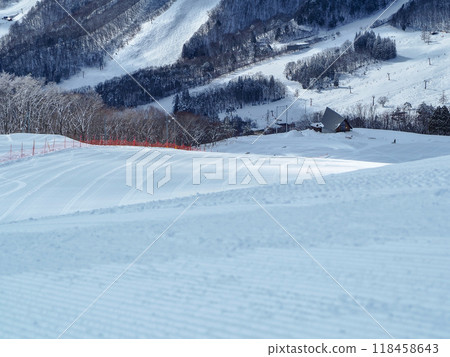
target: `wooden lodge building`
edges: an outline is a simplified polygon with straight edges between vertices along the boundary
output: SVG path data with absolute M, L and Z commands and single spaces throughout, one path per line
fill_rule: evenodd
M 347 132 L 352 130 L 354 128 L 350 124 L 347 119 L 344 118 L 340 115 L 331 109 L 327 107 L 322 119 L 321 123 L 315 123 L 311 126 L 313 130 L 318 131 L 325 133 L 330 133 Z

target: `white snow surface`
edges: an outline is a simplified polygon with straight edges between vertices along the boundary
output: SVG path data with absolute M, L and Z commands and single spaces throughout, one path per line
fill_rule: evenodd
M 387 333 L 358 306 L 302 249 L 284 230 L 288 231 L 392 336 L 399 338 L 445 338 L 450 334 L 450 309 L 448 305 L 450 250 L 448 213 L 450 206 L 450 138 L 358 129 L 351 133 L 322 135 L 309 131 L 261 137 L 253 146 L 254 136 L 225 141 L 205 152 L 186 152 L 158 149 L 162 153 L 172 155 L 172 181 L 151 196 L 125 186 L 125 161 L 140 149 L 133 147 L 91 147 L 73 148 L 0 164 L 0 327 L 0 338 L 56 338 L 104 291 L 129 264 L 154 242 L 151 247 L 62 337 L 77 338 L 387 338 Z M 210 181 L 198 186 L 192 186 L 192 158 L 248 158 L 274 157 L 314 157 L 325 177 L 325 186 L 308 179 L 301 185 L 280 185 L 275 179 L 263 186 L 232 187 L 221 181 Z M 11 145 L 29 148 L 32 142 L 52 142 L 52 136 L 15 135 L 0 137 L 0 155 L 7 155 Z M 279 222 L 283 229 L 268 216 L 255 200 Z M 195 204 L 174 221 L 197 198 Z
M 16 21 L 20 21 L 37 2 L 39 0 L 21 0 L 14 3 L 7 7 L 0 10 L 0 37 L 1 37 L 7 34 L 11 25 Z M 8 16 L 14 16 L 17 15 L 13 20 L 14 21 L 9 21 L 3 20 L 3 17 Z

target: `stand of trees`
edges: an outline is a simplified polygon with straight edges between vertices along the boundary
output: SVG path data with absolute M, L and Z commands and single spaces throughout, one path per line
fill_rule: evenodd
M 330 49 L 315 55 L 308 59 L 288 63 L 285 70 L 286 77 L 291 80 L 301 83 L 304 89 L 309 88 L 321 89 L 332 86 L 339 87 L 339 73 L 349 73 L 378 60 L 388 60 L 397 57 L 396 45 L 395 42 L 388 38 L 382 38 L 371 31 L 363 34 L 359 33 L 355 36 L 356 41 L 353 47 L 349 40 L 340 48 Z
M 425 103 L 420 104 L 416 110 L 413 110 L 410 103 L 405 103 L 404 105 L 389 112 L 378 113 L 377 106 L 358 104 L 349 110 L 345 116 L 354 127 L 404 131 L 423 134 L 442 135 L 450 135 L 450 113 L 447 105 L 435 107 Z
M 106 104 L 116 107 L 133 107 L 153 102 L 151 98 L 148 94 L 149 93 L 156 99 L 160 99 L 180 92 L 184 89 L 204 85 L 210 82 L 213 77 L 213 73 L 214 69 L 210 64 L 206 63 L 201 66 L 197 65 L 177 64 L 156 68 L 141 70 L 133 74 L 136 81 L 129 76 L 118 77 L 100 84 L 95 88 L 96 92 L 100 94 Z M 142 85 L 140 86 L 135 82 L 137 81 Z M 146 91 L 141 88 L 144 87 Z
M 355 37 L 354 48 L 355 53 L 360 54 L 364 54 L 371 58 L 375 60 L 381 60 L 383 61 L 392 59 L 397 57 L 396 42 L 388 38 L 383 38 L 382 39 L 380 35 L 376 35 L 373 31 L 362 33 L 357 33 Z
M 82 29 L 54 0 L 44 0 L 38 2 L 20 22 L 16 22 L 12 25 L 9 33 L 0 39 L 0 71 L 4 71 L 19 75 L 26 75 L 30 73 L 36 78 L 44 78 L 48 81 L 58 82 L 79 72 L 83 67 L 88 66 L 102 68 L 107 55 L 101 47 L 111 52 L 123 46 L 129 38 L 138 32 L 140 24 L 151 19 L 165 11 L 175 0 L 60 0 L 61 3 L 83 27 Z
M 345 23 L 353 19 L 370 14 L 385 7 L 389 4 L 389 0 L 305 0 L 297 11 L 295 16 L 297 23 L 307 25 L 316 25 L 316 26 L 332 28 Z
M 180 110 L 172 116 L 153 107 L 142 109 L 119 109 L 106 106 L 99 95 L 95 92 L 79 93 L 64 92 L 54 84 L 34 79 L 30 76 L 20 77 L 3 73 L 0 76 L 0 134 L 23 133 L 58 134 L 77 139 L 87 140 L 92 139 L 116 139 L 154 143 L 158 142 L 163 143 L 167 141 L 181 145 L 195 146 L 199 144 L 210 143 L 230 137 L 244 134 L 249 132 L 249 124 L 237 117 L 224 122 L 201 115 Z
M 0 133 L 7 134 L 18 132 L 35 133 L 51 133 L 65 135 L 77 138 L 87 138 L 93 130 L 93 122 L 103 109 L 103 104 L 99 95 L 95 93 L 83 94 L 72 94 L 63 92 L 54 84 L 45 85 L 44 81 L 34 80 L 31 76 L 19 77 L 3 73 L 0 77 Z
M 450 2 L 447 0 L 413 0 L 403 6 L 396 14 L 394 14 L 391 20 L 391 24 L 405 30 L 409 28 L 416 30 L 443 31 L 450 31 Z
M 430 134 L 445 135 L 450 135 L 450 114 L 449 109 L 446 105 L 442 107 L 438 106 L 433 113 L 433 114 L 429 120 L 428 126 Z
M 258 73 L 259 75 L 239 77 L 235 80 L 231 81 L 225 86 L 218 88 L 213 88 L 196 95 L 191 96 L 188 90 L 183 91 L 181 94 L 177 94 L 174 99 L 174 112 L 183 111 L 190 112 L 218 120 L 219 113 L 226 112 L 231 112 L 246 105 L 260 105 L 276 101 L 285 97 L 285 86 L 271 75 L 269 79 Z

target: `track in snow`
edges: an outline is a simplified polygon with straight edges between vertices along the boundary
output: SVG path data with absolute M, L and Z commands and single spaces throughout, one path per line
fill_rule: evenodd
M 398 338 L 439 338 L 448 336 L 450 311 L 446 302 L 450 285 L 447 275 L 450 268 L 447 213 L 450 207 L 450 155 L 327 176 L 323 186 L 307 180 L 303 185 L 273 185 L 226 191 L 218 184 L 207 186 L 197 202 L 138 263 L 129 270 L 64 336 L 68 338 L 244 338 L 386 338 L 386 334 L 254 203 L 254 197 L 276 218 L 392 335 Z M 161 199 L 130 197 L 136 203 L 116 208 L 116 201 L 129 194 L 122 175 L 115 171 L 136 148 L 89 148 L 59 153 L 0 166 L 1 176 L 13 176 L 27 186 L 0 199 L 2 209 L 24 197 L 13 213 L 0 226 L 0 337 L 56 338 L 105 288 L 137 256 L 194 200 L 195 192 L 187 190 L 185 174 L 193 155 L 232 155 L 233 144 L 228 143 L 229 154 L 186 153 L 178 158 L 178 165 L 184 168 L 172 189 L 179 187 L 177 197 Z M 428 140 L 437 143 L 445 138 L 404 135 L 399 142 L 416 140 L 416 152 L 433 150 L 425 144 Z M 55 175 L 83 163 L 87 165 L 85 174 Z M 275 142 L 263 142 L 252 150 L 261 153 L 275 148 Z M 349 139 L 329 136 L 329 149 Z M 40 212 L 20 208 L 50 201 Z M 280 148 L 294 145 L 286 137 L 278 136 Z M 371 132 L 370 136 L 389 136 L 389 132 Z M 349 152 L 339 147 L 334 155 Z M 23 196 L 40 185 L 40 189 L 28 196 Z M 234 144 L 242 149 L 246 145 L 239 141 Z M 85 212 L 71 213 L 84 206 Z M 68 214 L 58 215 L 65 207 Z M 17 220 L 37 215 L 35 219 Z M 384 155 L 381 144 L 378 153 Z

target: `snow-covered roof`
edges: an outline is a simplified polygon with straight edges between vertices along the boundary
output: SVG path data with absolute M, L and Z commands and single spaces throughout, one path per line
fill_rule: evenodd
M 323 117 L 322 120 L 324 132 L 328 132 L 331 133 L 336 131 L 336 130 L 339 126 L 345 119 L 340 115 L 331 109 L 327 107 Z

